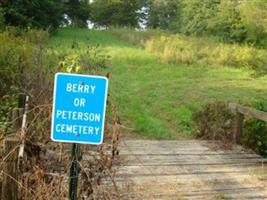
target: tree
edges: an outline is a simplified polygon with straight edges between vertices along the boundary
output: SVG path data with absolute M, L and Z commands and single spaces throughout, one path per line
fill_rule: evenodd
M 68 16 L 71 20 L 71 25 L 75 27 L 86 27 L 87 25 L 87 20 L 89 19 L 90 15 L 90 8 L 89 1 L 87 0 L 68 0 L 65 4 L 65 11 Z
M 221 0 L 184 0 L 183 2 L 182 17 L 182 25 L 181 32 L 182 32 L 188 35 L 204 35 L 208 33 L 209 31 L 209 26 L 210 20 L 216 16 L 218 9 Z
M 148 5 L 147 3 L 148 9 L 147 26 L 150 28 L 157 28 L 178 31 L 180 27 L 181 9 L 181 0 L 148 0 Z
M 4 28 L 5 26 L 5 22 L 3 10 L 0 8 L 0 30 Z
M 240 7 L 241 19 L 245 26 L 247 31 L 247 41 L 250 42 L 258 44 L 262 46 L 267 46 L 267 1 L 265 0 L 252 0 L 254 1 L 248 0 L 244 0 L 241 5 Z
M 217 13 L 210 22 L 210 29 L 212 30 L 213 34 L 217 36 L 225 41 L 236 42 L 244 42 L 247 36 L 247 32 L 244 24 L 241 19 L 240 10 L 241 1 L 239 0 L 221 0 L 221 2 L 219 6 L 218 7 L 218 11 Z
M 63 18 L 63 5 L 61 0 L 12 0 L 8 1 L 6 0 L 2 0 L 0 4 L 4 14 L 5 24 L 13 26 L 17 26 L 25 28 L 40 28 L 54 30 L 60 25 Z
M 137 11 L 139 9 L 139 5 L 137 1 L 133 0 L 94 0 L 92 4 L 91 5 L 91 21 L 97 25 L 95 26 L 102 26 L 106 27 L 113 26 L 127 26 L 136 27 L 138 24 L 138 15 L 139 15 Z

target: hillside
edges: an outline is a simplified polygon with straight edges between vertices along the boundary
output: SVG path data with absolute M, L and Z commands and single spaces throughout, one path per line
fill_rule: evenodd
M 217 66 L 212 67 L 204 65 L 189 65 L 169 64 L 164 62 L 155 55 L 153 55 L 140 46 L 131 44 L 116 37 L 105 31 L 66 28 L 59 30 L 58 34 L 50 39 L 49 45 L 55 48 L 59 51 L 71 51 L 71 46 L 75 43 L 82 52 L 89 46 L 99 45 L 98 49 L 101 53 L 109 56 L 108 67 L 99 73 L 103 75 L 110 72 L 110 97 L 115 103 L 118 109 L 124 131 L 129 133 L 148 138 L 166 139 L 185 138 L 189 138 L 194 136 L 194 129 L 192 117 L 192 112 L 199 110 L 205 103 L 217 101 L 252 102 L 264 99 L 267 95 L 265 87 L 267 80 L 267 76 L 252 77 L 253 71 L 246 68 L 237 68 Z

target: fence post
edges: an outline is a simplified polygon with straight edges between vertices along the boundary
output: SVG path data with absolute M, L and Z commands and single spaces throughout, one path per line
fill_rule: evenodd
M 17 161 L 18 163 L 18 153 L 20 141 L 19 137 L 15 134 L 12 134 L 12 136 L 7 136 L 4 140 L 2 159 L 4 159 L 3 162 L 3 178 L 1 192 L 1 199 L 4 200 L 17 200 L 18 198 L 19 193 L 18 178 L 19 175 Z M 19 109 L 15 108 L 10 112 L 8 121 L 11 123 L 11 132 L 15 133 L 20 129 L 21 123 L 22 109 Z
M 236 113 L 236 117 L 235 132 L 235 143 L 240 144 L 241 137 L 242 135 L 242 131 L 244 116 L 243 114 L 237 111 Z
M 4 141 L 3 159 L 6 159 L 3 163 L 3 173 L 2 192 L 1 199 L 4 200 L 17 200 L 18 198 L 18 182 L 17 184 L 18 176 L 17 161 L 18 157 L 18 153 L 19 139 L 12 137 L 7 137 Z

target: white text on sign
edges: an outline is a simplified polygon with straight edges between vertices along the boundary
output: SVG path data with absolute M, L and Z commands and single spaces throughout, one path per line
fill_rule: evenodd
M 101 121 L 101 117 L 100 119 L 101 114 L 99 113 L 78 112 L 78 111 L 57 110 L 56 113 L 56 118 L 59 119 L 67 120 L 80 121 L 99 122 Z M 86 134 L 98 134 L 100 129 L 99 127 L 85 126 L 79 125 L 57 124 L 56 127 L 56 131 L 60 133 L 70 133 L 75 135 Z M 67 83 L 66 86 L 66 91 L 70 93 L 81 93 L 94 95 L 97 86 L 84 84 L 83 83 L 75 84 L 71 83 Z M 85 98 L 75 98 L 72 104 L 76 107 L 84 107 L 86 106 L 86 102 Z

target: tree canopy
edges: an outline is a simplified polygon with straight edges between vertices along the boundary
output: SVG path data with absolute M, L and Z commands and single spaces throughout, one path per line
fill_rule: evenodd
M 88 0 L 0 0 L 0 28 L 5 25 L 17 26 L 27 28 L 55 29 L 63 23 L 66 15 L 70 21 L 70 25 L 78 27 L 86 27 L 89 19 L 97 27 L 125 26 L 134 27 L 146 26 L 147 28 L 160 29 L 196 36 L 213 36 L 221 40 L 228 42 L 237 42 L 241 43 L 246 42 L 262 46 L 267 46 L 267 0 L 167 0 L 96 0 L 92 1 Z
M 139 7 L 138 5 L 139 5 L 137 1 L 129 0 L 94 0 L 92 4 L 91 5 L 91 21 L 95 23 L 98 26 L 103 26 L 107 27 L 112 26 L 125 26 L 136 27 L 138 24 L 138 13 L 137 11 Z
M 173 30 L 179 30 L 180 27 L 181 2 L 180 0 L 148 0 L 147 6 L 148 6 L 147 26 L 150 28 L 158 28 L 166 30 L 168 29 Z
M 60 0 L 12 0 L 6 1 L 8 0 L 2 0 L 0 3 L 4 18 L 6 24 L 12 26 L 16 26 L 30 28 L 47 28 L 56 29 L 61 23 L 63 19 L 63 8 L 62 4 Z
M 65 4 L 65 13 L 71 20 L 71 26 L 78 27 L 87 27 L 87 20 L 89 20 L 90 13 L 90 9 L 88 0 L 68 0 Z

